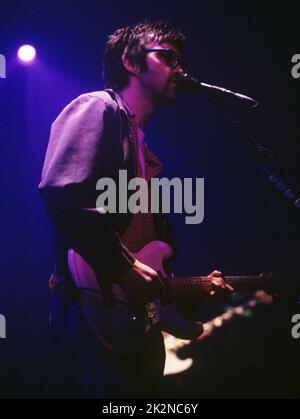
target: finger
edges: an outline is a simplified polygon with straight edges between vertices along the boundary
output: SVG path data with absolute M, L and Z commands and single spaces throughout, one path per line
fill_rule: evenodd
M 214 286 L 218 289 L 227 290 L 231 292 L 235 291 L 234 290 L 234 288 L 232 287 L 227 283 L 223 280 L 219 281 L 221 280 L 216 280 L 212 282 Z
M 157 276 L 157 272 L 153 269 L 150 267 L 149 268 L 149 269 L 148 273 L 153 276 Z
M 220 289 L 225 289 L 226 287 L 226 285 L 224 281 L 222 280 L 213 280 L 212 283 L 215 288 Z
M 213 276 L 217 276 L 218 277 L 222 276 L 222 272 L 217 270 L 215 270 L 210 274 Z
M 234 292 L 234 288 L 227 283 L 225 283 L 226 287 L 226 290 L 227 288 L 230 292 Z
M 226 282 L 226 278 L 222 275 L 222 280 L 225 287 L 225 289 L 226 289 L 231 292 L 235 291 L 234 290 L 234 289 L 231 285 Z

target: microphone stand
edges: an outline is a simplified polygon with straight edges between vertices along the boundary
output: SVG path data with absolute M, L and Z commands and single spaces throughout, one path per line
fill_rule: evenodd
M 219 109 L 224 115 L 228 125 L 231 125 L 241 132 L 250 142 L 255 148 L 260 164 L 259 172 L 270 182 L 288 199 L 298 208 L 300 208 L 300 183 L 294 177 L 290 175 L 288 171 L 273 152 L 268 148 L 262 146 L 246 128 L 242 124 L 238 119 L 234 117 L 229 110 L 225 108 L 223 101 L 219 101 Z M 258 103 L 256 105 L 250 108 L 246 109 L 246 111 L 250 110 L 256 107 Z

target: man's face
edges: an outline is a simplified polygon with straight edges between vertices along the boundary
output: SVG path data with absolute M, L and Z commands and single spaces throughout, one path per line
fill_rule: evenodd
M 176 98 L 176 84 L 174 80 L 177 74 L 183 72 L 183 70 L 179 62 L 181 58 L 178 50 L 172 45 L 168 43 L 157 43 L 148 48 L 146 59 L 147 70 L 139 74 L 139 81 L 145 92 L 145 94 L 152 96 L 155 103 L 160 105 L 166 103 L 174 101 Z

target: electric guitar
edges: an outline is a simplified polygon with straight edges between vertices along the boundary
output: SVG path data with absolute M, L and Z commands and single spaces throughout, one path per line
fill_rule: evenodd
M 107 299 L 107 288 L 104 293 L 105 285 L 101 278 L 97 278 L 93 270 L 85 260 L 73 249 L 68 249 L 68 264 L 73 281 L 77 288 L 78 299 L 87 322 L 100 341 L 115 352 L 123 354 L 132 352 L 144 342 L 144 338 L 151 328 L 155 327 L 181 339 L 196 339 L 203 331 L 202 323 L 190 321 L 180 314 L 176 307 L 175 297 L 183 295 L 188 296 L 203 296 L 208 295 L 215 289 L 210 280 L 203 276 L 185 277 L 166 276 L 163 266 L 164 260 L 172 256 L 173 250 L 169 245 L 161 241 L 154 241 L 149 243 L 138 252 L 133 254 L 136 259 L 149 266 L 159 273 L 163 286 L 172 299 L 163 305 L 159 298 L 145 305 L 145 316 L 137 316 L 132 309 L 125 293 L 118 284 L 111 283 L 109 293 L 111 298 Z M 229 276 L 224 279 L 236 290 L 252 290 L 273 288 L 276 278 L 270 274 L 262 274 L 249 276 Z

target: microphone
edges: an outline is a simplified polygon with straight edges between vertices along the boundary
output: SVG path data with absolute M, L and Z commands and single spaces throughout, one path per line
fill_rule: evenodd
M 229 97 L 234 99 L 240 101 L 247 103 L 253 106 L 258 106 L 258 101 L 252 98 L 239 93 L 237 93 L 221 87 L 201 82 L 195 77 L 188 73 L 178 73 L 175 80 L 177 87 L 178 91 L 205 91 L 213 95 L 221 97 Z

